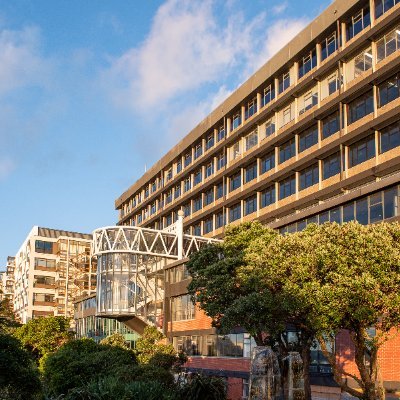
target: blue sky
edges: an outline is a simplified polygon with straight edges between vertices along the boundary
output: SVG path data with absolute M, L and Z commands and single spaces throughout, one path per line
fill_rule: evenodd
M 330 0 L 303 0 L 289 1 L 263 0 L 169 0 L 165 1 L 91 0 L 0 0 L 0 236 L 0 268 L 5 265 L 7 255 L 14 255 L 33 225 L 91 233 L 96 227 L 116 224 L 117 218 L 113 201 L 144 173 L 145 166 L 149 167 L 195 126 L 217 105 L 329 4 Z

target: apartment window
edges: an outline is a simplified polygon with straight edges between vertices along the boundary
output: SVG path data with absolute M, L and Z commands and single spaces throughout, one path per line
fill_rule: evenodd
M 265 126 L 265 137 L 268 137 L 274 134 L 275 132 L 275 120 L 274 118 L 270 118 L 270 119 L 266 121 Z
M 241 117 L 240 113 L 237 113 L 233 116 L 232 129 L 235 129 L 241 125 Z
M 216 229 L 217 229 L 225 225 L 225 222 L 224 213 L 222 212 L 216 214 Z
M 328 86 L 328 94 L 331 95 L 337 91 L 339 90 L 340 84 L 339 74 L 337 70 L 335 73 L 329 76 L 327 80 Z
M 315 125 L 303 132 L 299 135 L 299 153 L 309 148 L 318 143 L 318 127 L 319 126 Z
M 275 166 L 275 152 L 273 151 L 265 155 L 261 160 L 261 174 L 262 174 L 274 168 Z
M 265 88 L 263 94 L 262 102 L 262 106 L 265 106 L 273 100 L 275 96 L 275 90 L 273 86 L 273 84 L 271 84 Z
M 194 182 L 193 186 L 195 186 L 202 182 L 202 170 L 200 169 L 198 170 L 194 173 Z
M 200 196 L 196 198 L 193 201 L 193 212 L 197 212 L 197 211 L 201 210 L 202 206 L 202 197 Z
M 184 192 L 186 192 L 190 190 L 191 188 L 191 179 L 192 178 L 188 177 L 184 180 Z
M 314 68 L 315 68 L 317 64 L 316 49 L 312 49 L 309 54 L 308 54 L 299 61 L 299 66 L 298 75 L 299 79 L 301 78 L 309 72 Z
M 192 153 L 190 152 L 188 153 L 186 153 L 184 157 L 184 166 L 186 167 L 190 165 L 192 161 Z
M 395 29 L 384 35 L 381 39 L 377 41 L 377 62 L 381 61 L 395 52 L 400 48 L 400 32 L 399 28 L 395 28 Z
M 257 98 L 254 98 L 246 105 L 245 110 L 245 118 L 246 120 L 252 116 L 257 112 Z
M 257 178 L 257 164 L 255 161 L 254 163 L 245 168 L 245 183 L 247 183 Z
M 156 213 L 156 203 L 152 203 L 150 213 L 152 215 Z
M 354 77 L 357 77 L 361 75 L 366 71 L 372 68 L 372 63 L 373 61 L 372 50 L 370 46 L 369 48 L 365 50 L 357 56 L 354 59 Z
M 187 265 L 179 265 L 179 266 L 171 268 L 168 270 L 168 274 L 167 276 L 169 280 L 169 283 L 175 283 L 180 282 L 190 277 L 190 275 L 186 266 Z
M 390 9 L 400 2 L 400 0 L 375 0 L 375 17 L 378 18 L 385 13 Z
M 166 216 L 165 221 L 165 227 L 167 227 L 171 225 L 172 223 L 172 214 L 170 214 Z
M 184 295 L 171 298 L 172 321 L 178 321 L 185 320 L 194 319 L 195 315 L 195 307 L 193 303 L 189 294 Z
M 198 143 L 195 147 L 195 149 L 194 158 L 196 159 L 200 157 L 202 155 L 203 151 L 202 143 Z
M 149 195 L 149 187 L 146 187 L 145 190 L 145 199 L 147 199 Z
M 378 107 L 381 107 L 400 97 L 400 74 L 397 74 L 379 85 L 378 88 Z
M 179 160 L 176 165 L 177 173 L 180 173 L 182 170 L 182 162 L 183 161 Z
M 292 106 L 290 105 L 283 109 L 282 127 L 283 126 L 287 124 L 292 121 L 293 117 L 292 116 Z
M 245 206 L 244 215 L 248 215 L 253 213 L 257 211 L 257 195 L 253 195 L 245 200 Z
M 140 224 L 142 221 L 142 214 L 138 214 L 137 217 L 138 224 Z
M 279 94 L 284 92 L 286 89 L 290 87 L 290 73 L 288 72 L 286 72 L 279 77 L 278 84 L 279 90 Z
M 167 182 L 172 179 L 173 174 L 172 171 L 172 167 L 170 167 L 167 172 L 166 176 L 166 180 Z
M 348 124 L 351 124 L 362 118 L 367 115 L 373 112 L 373 95 L 372 90 L 354 100 L 348 104 Z
M 225 136 L 225 128 L 224 126 L 220 126 L 220 128 L 218 130 L 217 138 L 218 142 L 222 140 Z
M 349 168 L 357 165 L 374 157 L 375 157 L 375 136 L 376 135 L 372 134 L 367 137 L 349 146 Z
M 202 341 L 202 337 L 200 336 L 175 336 L 177 337 L 173 337 L 173 345 L 176 351 L 179 352 L 183 352 L 186 354 L 191 356 L 196 355 L 201 355 Z
M 318 164 L 314 164 L 300 172 L 300 190 L 302 190 L 314 185 L 318 183 L 319 181 L 319 169 Z
M 51 242 L 36 240 L 35 243 L 35 252 L 40 253 L 52 254 L 53 252 L 53 243 Z
M 295 194 L 296 190 L 296 182 L 295 175 L 292 175 L 292 176 L 279 182 L 279 199 L 281 200 L 294 194 Z
M 154 193 L 157 189 L 156 182 L 153 182 L 151 186 L 151 192 Z
M 221 182 L 217 185 L 216 194 L 216 199 L 218 199 L 224 196 L 225 195 L 224 188 L 224 184 L 225 183 Z
M 214 134 L 213 133 L 209 134 L 206 138 L 206 150 L 208 150 L 214 146 Z
M 174 198 L 176 199 L 180 197 L 181 195 L 181 185 L 179 184 L 175 186 L 174 194 Z
M 206 219 L 203 226 L 204 234 L 211 233 L 209 232 L 213 231 L 213 217 Z
M 172 190 L 171 190 L 167 192 L 166 197 L 166 204 L 169 204 L 172 200 Z
M 213 162 L 209 162 L 206 166 L 205 173 L 205 177 L 207 178 L 211 176 L 212 174 L 213 176 L 214 170 L 214 164 Z
M 398 122 L 385 128 L 380 132 L 380 153 L 383 153 L 390 150 L 400 146 L 400 122 Z
M 276 199 L 275 185 L 272 185 L 270 186 L 261 192 L 261 206 L 259 207 L 263 208 L 275 203 Z
M 226 159 L 224 151 L 217 156 L 217 170 L 219 170 L 225 166 L 226 164 Z
M 189 202 L 188 204 L 184 205 L 184 217 L 187 217 L 191 215 L 191 206 Z
M 33 295 L 33 304 L 38 303 L 53 303 L 54 301 L 54 295 L 49 294 L 35 293 Z
M 324 180 L 329 178 L 339 173 L 340 173 L 340 152 L 337 152 L 323 160 L 323 175 L 322 179 Z
M 201 224 L 200 222 L 192 226 L 193 235 L 197 236 L 201 236 Z
M 258 144 L 258 134 L 256 128 L 255 130 L 245 137 L 245 141 L 246 151 L 247 151 L 254 147 Z
M 368 26 L 370 25 L 370 18 L 369 5 L 358 12 L 350 18 L 346 25 L 346 34 L 347 40 L 349 40 L 356 36 L 358 34 Z
M 299 111 L 299 115 L 303 114 L 305 112 L 313 107 L 318 104 L 318 92 L 314 91 L 310 91 L 304 95 L 303 98 L 303 102 L 304 106 Z
M 44 268 L 49 268 L 51 269 L 56 267 L 56 265 L 55 260 L 44 259 L 40 258 L 35 258 L 35 268 L 39 268 L 37 267 Z
M 240 202 L 232 206 L 231 207 L 229 211 L 229 222 L 232 222 L 241 218 L 241 204 Z
M 34 287 L 36 287 L 38 285 L 48 285 L 50 286 L 55 284 L 55 278 L 53 277 L 36 275 L 34 277 Z
M 232 147 L 231 148 L 232 160 L 234 160 L 241 156 L 241 152 L 240 139 L 238 142 L 234 143 Z
M 212 188 L 205 192 L 204 197 L 204 205 L 206 206 L 212 204 L 214 200 L 214 189 Z
M 338 48 L 338 43 L 337 39 L 336 32 L 334 32 L 324 40 L 321 44 L 321 59 L 324 60 L 334 53 Z
M 280 164 L 286 161 L 295 156 L 296 151 L 295 146 L 295 138 L 293 138 L 279 147 L 279 164 Z
M 241 186 L 241 172 L 240 170 L 230 177 L 230 190 L 231 192 L 237 189 Z
M 340 115 L 338 111 L 321 120 L 323 121 L 322 122 L 322 138 L 325 139 L 329 137 L 340 130 Z

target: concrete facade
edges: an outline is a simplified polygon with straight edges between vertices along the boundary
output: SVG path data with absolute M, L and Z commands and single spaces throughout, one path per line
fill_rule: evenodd
M 92 264 L 90 254 L 91 235 L 45 228 L 35 226 L 24 241 L 15 257 L 14 282 L 14 310 L 18 319 L 24 324 L 34 317 L 53 315 L 59 315 L 67 317 L 73 317 L 73 300 L 80 296 L 84 296 L 95 292 L 96 279 L 95 275 L 96 266 Z

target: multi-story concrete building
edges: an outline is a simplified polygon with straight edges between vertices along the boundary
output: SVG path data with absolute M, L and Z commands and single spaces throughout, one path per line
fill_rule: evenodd
M 216 238 L 223 237 L 226 225 L 257 219 L 283 233 L 301 230 L 309 223 L 358 221 L 363 224 L 399 220 L 400 141 L 400 5 L 398 0 L 337 0 L 253 75 L 116 200 L 120 226 L 165 230 L 178 220 L 178 210 L 184 211 L 184 233 Z M 163 266 L 166 280 L 163 325 L 169 339 L 177 349 L 184 349 L 191 356 L 186 367 L 228 377 L 231 398 L 239 398 L 247 389 L 251 338 L 240 330 L 224 337 L 218 335 L 203 312 L 192 305 L 186 293 L 188 275 L 182 259 Z M 381 351 L 383 378 L 387 386 L 400 387 L 400 367 L 391 358 L 399 360 L 398 343 L 391 342 Z M 316 348 L 312 360 L 314 392 L 327 380 L 316 379 L 330 373 L 330 368 Z M 114 307 L 102 305 L 105 314 Z M 108 277 L 104 266 L 104 287 Z M 338 343 L 338 349 L 344 349 L 346 344 Z M 352 364 L 351 355 L 344 362 Z M 325 387 L 323 398 L 329 398 Z M 132 286 L 131 293 L 140 288 Z
M 7 263 L 6 268 L 4 272 L 0 273 L 0 301 L 4 299 L 9 299 L 11 306 L 13 302 L 14 290 L 14 279 L 15 257 L 7 257 Z
M 35 226 L 24 241 L 15 258 L 14 283 L 14 311 L 23 324 L 36 316 L 59 315 L 73 318 L 73 301 L 80 296 L 85 296 L 95 292 L 96 280 L 95 276 L 96 266 L 92 264 L 90 253 L 91 235 L 87 234 L 44 228 Z

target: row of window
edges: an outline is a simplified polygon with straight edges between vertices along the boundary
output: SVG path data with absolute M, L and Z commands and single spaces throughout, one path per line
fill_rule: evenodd
M 389 188 L 344 204 L 311 216 L 289 225 L 280 228 L 280 233 L 284 234 L 303 230 L 308 224 L 313 223 L 321 224 L 327 222 L 332 222 L 343 223 L 353 221 L 357 221 L 364 225 L 381 221 L 391 218 L 398 215 L 399 189 L 397 185 Z
M 179 296 L 171 298 L 171 317 L 172 321 L 178 321 L 194 319 L 195 317 L 195 307 L 191 299 L 190 295 L 186 294 L 186 295 Z
M 36 240 L 35 243 L 35 252 L 40 253 L 53 254 L 53 242 L 49 242 L 40 240 Z
M 298 172 L 293 174 L 285 179 L 271 184 L 261 192 L 259 199 L 255 193 L 243 202 L 239 202 L 231 207 L 229 211 L 229 223 L 239 219 L 244 215 L 252 214 L 259 208 L 265 207 L 305 189 L 331 177 L 341 172 L 341 168 L 346 169 L 351 168 L 372 158 L 400 146 L 400 120 L 376 133 L 371 134 L 343 148 L 342 157 L 338 151 Z M 186 218 L 224 196 L 226 189 L 232 192 L 238 189 L 243 185 L 255 180 L 259 176 L 276 167 L 275 152 L 271 152 L 255 162 L 229 176 L 227 186 L 222 182 L 210 188 L 182 206 Z M 293 138 L 286 144 L 280 147 L 279 156 L 279 161 L 285 161 L 293 157 L 296 153 Z M 204 221 L 203 233 L 207 233 L 222 226 L 226 223 L 225 219 L 219 224 L 211 217 Z M 177 218 L 177 210 L 165 217 L 165 226 L 171 225 Z M 304 139 L 305 147 L 313 142 L 314 130 L 310 129 Z M 202 231 L 198 223 L 193 230 L 195 235 L 200 235 Z
M 56 260 L 52 259 L 35 258 L 35 268 L 41 267 L 39 268 L 45 268 L 54 269 L 56 266 Z
M 227 128 L 224 119 L 223 123 L 200 140 L 187 152 L 155 180 L 147 185 L 144 191 L 144 199 L 164 185 L 164 181 L 172 180 L 174 173 L 180 173 L 183 168 L 188 166 L 210 148 L 225 137 Z M 346 30 L 342 36 L 335 31 L 331 32 L 321 43 L 321 62 L 335 53 L 342 41 L 341 37 L 345 35 L 345 40 L 350 40 L 371 24 L 369 6 L 368 4 L 345 21 Z M 281 94 L 295 82 L 293 74 L 294 68 L 276 76 L 276 86 L 274 78 L 263 88 L 260 107 L 264 107 L 275 98 L 276 93 Z M 258 111 L 257 98 L 254 96 L 228 119 L 231 123 L 230 129 L 235 129 Z M 317 57 L 316 46 L 297 60 L 298 70 L 298 78 L 301 78 L 317 66 Z M 397 41 L 393 42 L 389 34 L 388 38 L 383 38 L 383 42 L 378 41 L 378 55 L 377 60 L 379 61 L 398 48 Z M 375 14 L 377 18 L 386 12 L 396 4 L 398 0 L 375 0 Z M 142 194 L 140 190 L 122 210 L 122 216 L 131 211 L 142 199 Z M 355 61 L 355 68 L 361 68 L 364 72 L 368 67 L 368 58 L 365 53 L 371 57 L 371 53 L 365 52 L 360 62 Z M 329 92 L 338 86 L 339 80 L 337 76 L 329 85 Z M 316 103 L 316 98 L 310 97 L 311 105 Z M 303 112 L 309 106 L 305 105 Z M 398 30 L 394 30 L 395 35 Z

